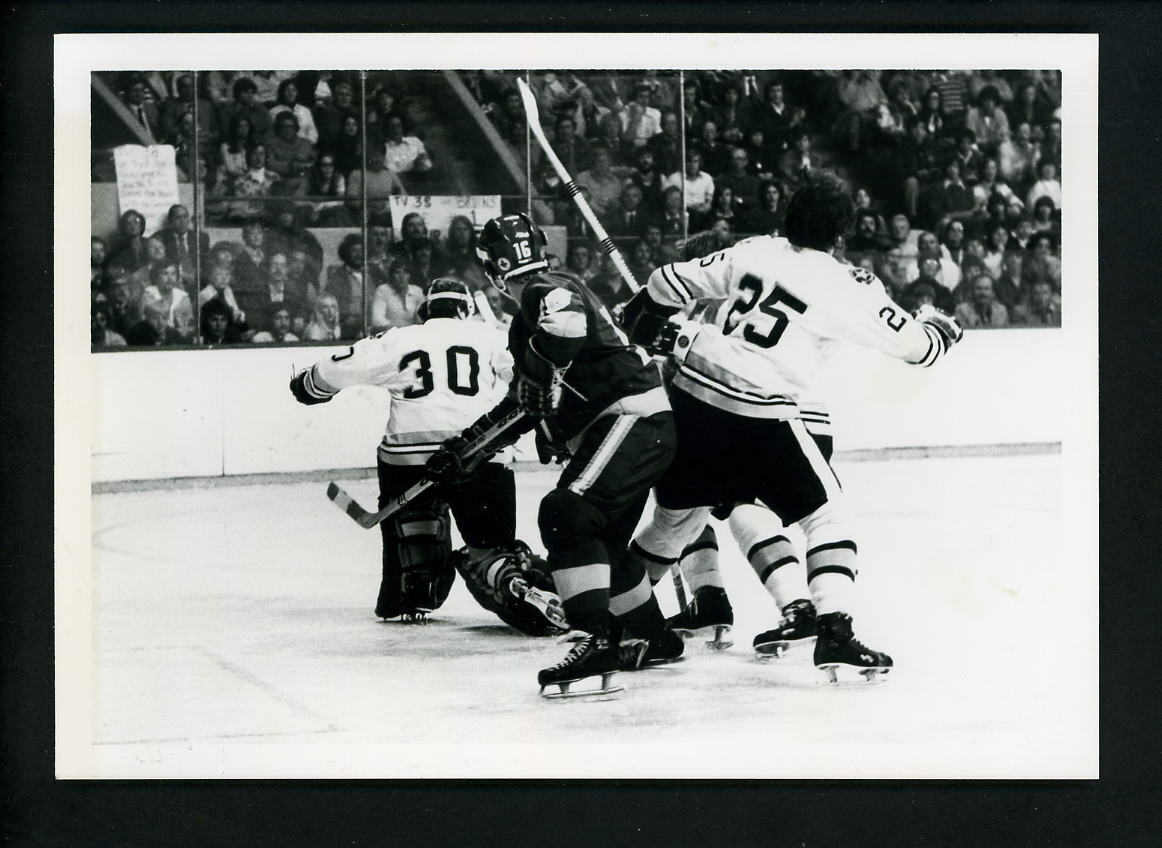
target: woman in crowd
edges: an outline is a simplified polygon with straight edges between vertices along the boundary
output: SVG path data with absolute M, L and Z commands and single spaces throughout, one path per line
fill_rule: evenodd
M 988 234 L 983 261 L 987 272 L 994 280 L 1001 275 L 1003 260 L 1010 236 L 1008 228 L 1002 224 L 994 227 Z
M 110 307 L 105 303 L 93 303 L 91 313 L 91 344 L 94 348 L 101 347 L 122 347 L 127 345 L 126 339 L 112 328 L 113 319 Z
M 294 116 L 296 120 L 296 133 L 310 145 L 314 145 L 318 140 L 318 132 L 310 109 L 299 102 L 299 94 L 297 85 L 293 79 L 285 79 L 278 85 L 277 103 L 269 110 L 277 134 L 278 119 L 281 114 L 288 113 Z
M 229 307 L 221 301 L 215 299 L 209 301 L 201 308 L 200 317 L 200 340 L 202 344 L 209 345 L 235 344 L 242 341 L 242 335 L 237 328 L 231 321 Z
M 292 332 L 292 326 L 294 319 L 290 310 L 285 307 L 280 307 L 273 313 L 270 329 L 257 332 L 249 339 L 253 343 L 263 343 L 286 344 L 299 342 L 298 336 Z
M 207 281 L 198 294 L 199 305 L 203 308 L 211 301 L 216 301 L 226 306 L 231 321 L 241 332 L 247 330 L 246 314 L 240 307 L 233 288 L 233 281 L 232 264 L 224 262 L 215 262 L 210 266 L 207 276 Z
M 336 163 L 336 156 L 332 153 L 323 153 L 318 157 L 308 179 L 306 193 L 313 201 L 313 215 L 317 224 L 324 227 L 351 226 L 351 218 L 345 206 L 346 182 Z
M 144 237 L 146 222 L 144 216 L 136 210 L 131 209 L 124 212 L 119 218 L 118 234 L 108 261 L 108 268 L 119 268 L 122 273 L 131 273 L 146 265 L 148 261 Z
M 758 202 L 753 211 L 740 222 L 739 229 L 749 235 L 780 235 L 783 227 L 782 191 L 779 183 L 774 180 L 765 180 L 760 183 L 758 191 Z
M 231 115 L 226 136 L 219 148 L 222 177 L 230 181 L 245 173 L 248 167 L 247 152 L 253 140 L 252 124 L 244 112 L 236 112 Z
M 356 338 L 362 330 L 365 269 L 364 241 L 361 234 L 349 233 L 341 242 L 337 250 L 341 264 L 328 267 L 319 298 L 320 302 L 324 293 L 330 294 L 338 305 L 342 326 L 347 338 Z M 378 281 L 370 278 L 367 285 L 372 286 Z M 367 291 L 369 302 L 374 288 Z
M 1017 125 L 1011 138 L 1004 139 L 999 145 L 998 156 L 1001 174 L 1008 183 L 1022 189 L 1027 188 L 1031 183 L 1040 154 L 1032 140 L 1031 124 L 1024 122 Z
M 305 193 L 306 179 L 316 159 L 314 145 L 300 135 L 296 116 L 290 112 L 282 112 L 275 117 L 273 133 L 267 142 L 267 168 L 280 177 L 279 194 L 288 195 L 300 195 Z
M 923 102 L 918 114 L 919 121 L 924 124 L 929 138 L 934 139 L 942 135 L 944 127 L 942 96 L 939 89 L 932 87 L 926 92 Z
M 979 91 L 976 105 L 968 109 L 964 127 L 974 133 L 977 146 L 986 153 L 993 153 L 1009 133 L 1009 125 L 1007 117 L 1002 107 L 997 89 L 993 86 L 986 86 Z
M 362 157 L 361 153 L 362 135 L 361 125 L 357 116 L 348 114 L 341 120 L 339 133 L 332 143 L 328 146 L 327 151 L 333 155 L 338 172 L 346 179 L 354 170 L 362 168 Z
M 319 295 L 311 320 L 306 327 L 303 338 L 307 341 L 325 341 L 336 340 L 344 338 L 344 334 L 340 319 L 340 306 L 335 296 L 327 291 Z
M 398 174 L 427 172 L 432 168 L 432 163 L 422 141 L 414 135 L 405 135 L 403 121 L 398 115 L 389 115 L 386 120 L 384 141 L 385 161 L 388 168 Z
M 737 229 L 735 207 L 734 190 L 728 185 L 723 184 L 716 187 L 710 209 L 696 220 L 691 222 L 692 229 L 699 230 L 709 229 L 717 220 L 726 220 L 730 225 L 731 229 Z
M 236 200 L 228 205 L 228 215 L 231 220 L 243 221 L 262 216 L 264 212 L 264 205 L 256 199 L 269 197 L 280 180 L 279 175 L 267 168 L 267 149 L 264 143 L 254 142 L 247 152 L 247 171 L 233 180 L 229 195 L 235 198 L 255 198 L 255 200 Z
M 1035 233 L 1044 233 L 1056 237 L 1060 235 L 1060 225 L 1057 216 L 1057 209 L 1052 199 L 1047 196 L 1042 196 L 1035 203 L 1033 209 L 1032 223 Z

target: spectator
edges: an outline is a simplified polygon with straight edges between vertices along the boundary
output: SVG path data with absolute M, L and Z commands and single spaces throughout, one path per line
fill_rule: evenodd
M 875 258 L 886 250 L 888 246 L 886 242 L 878 233 L 877 216 L 867 209 L 857 212 L 854 233 L 845 242 L 846 259 L 854 265 L 859 265 L 862 258 L 868 256 Z
M 631 99 L 619 113 L 622 143 L 631 149 L 643 146 L 654 136 L 661 132 L 661 112 L 650 105 L 651 93 L 649 85 L 638 83 L 634 87 Z
M 612 170 L 612 156 L 609 148 L 604 145 L 593 145 L 593 167 L 577 176 L 576 181 L 577 185 L 589 191 L 589 203 L 598 219 L 605 223 L 615 209 L 621 194 L 622 180 Z
M 997 299 L 1011 310 L 1024 299 L 1028 288 L 1024 283 L 1022 276 L 1022 270 L 1024 255 L 1021 250 L 1010 249 L 1005 252 L 1001 265 L 1001 273 L 994 281 L 994 292 Z
M 1047 196 L 1041 196 L 1034 207 L 1032 219 L 1030 223 L 1034 233 L 1044 233 L 1056 237 L 1060 234 L 1060 227 L 1057 217 L 1057 211 L 1052 199 Z
M 511 323 L 513 317 L 510 311 L 510 301 L 494 286 L 489 285 L 483 292 L 492 317 L 500 328 L 507 329 Z M 480 317 L 484 320 L 489 320 L 482 310 L 480 310 Z
M 355 170 L 362 167 L 362 143 L 361 126 L 356 115 L 347 115 L 341 120 L 339 136 L 327 144 L 327 150 L 334 155 L 336 166 L 339 172 L 345 179 L 349 179 L 350 174 Z
M 1027 280 L 1040 278 L 1046 280 L 1052 284 L 1055 292 L 1059 292 L 1061 284 L 1061 262 L 1053 253 L 1054 239 L 1049 233 L 1039 232 L 1032 237 L 1022 273 Z
M 387 132 L 386 127 L 389 117 L 396 114 L 396 98 L 394 93 L 384 85 L 373 92 L 371 105 L 367 108 L 367 121 L 369 132 L 373 135 L 375 143 L 381 143 L 386 137 Z
M 113 329 L 113 319 L 111 309 L 107 303 L 93 303 L 91 309 L 91 344 L 94 348 L 101 347 L 122 347 L 128 343 L 124 337 Z
M 984 161 L 979 182 L 973 188 L 974 197 L 977 207 L 991 205 L 991 198 L 995 195 L 999 196 L 1006 204 L 1016 197 L 1013 191 L 1008 184 L 1000 175 L 1000 168 L 998 160 L 990 157 Z
M 646 223 L 654 220 L 643 207 L 643 193 L 641 187 L 634 182 L 628 182 L 622 191 L 618 207 L 613 210 L 607 223 L 607 228 L 610 235 L 616 238 L 634 237 L 639 239 Z
M 293 248 L 288 252 L 288 258 L 290 278 L 287 285 L 298 297 L 309 305 L 313 305 L 317 298 L 321 265 L 303 249 Z
M 778 182 L 768 178 L 759 184 L 756 206 L 740 220 L 740 230 L 749 235 L 763 235 L 772 236 L 781 235 L 785 211 L 782 207 L 782 189 Z
M 986 86 L 978 93 L 976 105 L 968 110 L 965 122 L 966 130 L 972 131 L 980 148 L 987 153 L 995 152 L 1000 144 L 1009 135 L 1009 124 L 1001 103 L 997 88 L 993 86 Z
M 257 332 L 249 339 L 253 343 L 263 343 L 286 344 L 298 342 L 300 338 L 292 332 L 293 317 L 290 310 L 284 307 L 280 307 L 273 314 L 271 320 L 271 329 Z
M 352 222 L 345 204 L 346 188 L 346 181 L 336 164 L 335 154 L 323 153 L 318 158 L 308 177 L 306 195 L 313 200 L 312 214 L 317 224 L 324 227 L 341 227 L 350 226 Z
M 270 197 L 280 180 L 279 176 L 267 167 L 267 149 L 264 143 L 257 142 L 252 145 L 247 154 L 248 170 L 233 180 L 229 190 L 230 197 L 237 198 L 228 205 L 228 215 L 231 220 L 242 221 L 263 216 L 265 209 L 261 199 Z
M 379 332 L 394 327 L 406 326 L 419 323 L 417 312 L 424 299 L 424 290 L 413 283 L 408 263 L 403 260 L 395 260 L 388 269 L 386 281 L 376 287 L 369 305 L 368 322 L 371 332 Z
M 302 207 L 290 202 L 282 202 L 273 208 L 274 215 L 267 233 L 268 242 L 276 249 L 289 255 L 292 250 L 302 250 L 307 253 L 316 267 L 321 267 L 323 260 L 323 247 L 312 231 L 300 225 L 303 214 Z
M 855 189 L 853 196 L 854 203 L 857 214 L 866 211 L 872 213 L 875 217 L 877 223 L 876 232 L 883 237 L 887 232 L 887 224 L 875 207 L 870 193 L 867 188 L 860 186 Z M 789 192 L 784 189 L 784 194 L 789 196 Z
M 276 70 L 258 70 L 250 74 L 256 86 L 256 102 L 267 109 L 277 103 L 277 95 L 279 86 L 284 80 L 294 78 L 296 71 Z
M 242 342 L 242 335 L 237 328 L 232 324 L 230 310 L 225 304 L 218 300 L 209 300 L 201 310 L 200 319 L 200 343 L 207 345 L 236 344 Z
M 954 219 L 948 222 L 944 228 L 942 244 L 942 251 L 944 256 L 958 267 L 962 265 L 966 255 L 965 244 L 966 232 L 964 222 Z
M 1009 125 L 1015 127 L 1023 123 L 1032 126 L 1042 127 L 1048 123 L 1053 116 L 1053 106 L 1038 90 L 1037 86 L 1031 82 L 1025 82 L 1018 87 L 1017 94 L 1013 101 L 1008 108 Z
M 284 114 L 291 114 L 295 119 L 296 135 L 313 146 L 319 141 L 319 133 L 310 109 L 306 106 L 299 102 L 299 91 L 296 82 L 292 79 L 285 79 L 279 85 L 277 91 L 277 103 L 269 109 L 276 135 L 280 135 L 279 128 L 279 117 Z
M 1013 325 L 1033 327 L 1061 327 L 1061 298 L 1055 294 L 1050 283 L 1045 280 L 1038 280 L 1030 284 L 1027 301 L 1015 307 L 1012 313 Z
M 383 150 L 378 146 L 371 146 L 367 154 L 366 189 L 368 222 L 373 225 L 391 227 L 392 221 L 389 198 L 393 195 L 406 195 L 407 193 L 397 173 L 386 166 Z M 360 216 L 363 201 L 365 174 L 363 170 L 358 169 L 351 172 L 347 180 L 347 207 L 352 216 Z
M 649 139 L 647 146 L 653 151 L 655 161 L 660 171 L 667 174 L 675 172 L 680 168 L 683 161 L 679 117 L 673 110 L 667 110 L 661 114 L 660 132 Z
M 276 192 L 282 195 L 305 195 L 306 179 L 315 160 L 316 154 L 313 145 L 300 135 L 296 114 L 289 111 L 283 111 L 274 117 L 274 130 L 267 142 L 267 168 L 281 178 Z M 293 83 L 288 84 L 293 89 Z
M 1031 238 L 1035 232 L 1035 230 L 1032 220 L 1026 216 L 1022 216 L 1010 233 L 1010 240 L 1009 245 L 1010 249 L 1018 249 L 1022 251 L 1027 250 Z
M 173 142 L 179 137 L 179 125 L 183 116 L 187 114 L 193 115 L 195 95 L 193 75 L 183 74 L 178 77 L 176 82 L 177 96 L 166 100 L 162 105 L 160 115 L 162 137 Z M 218 112 L 209 100 L 199 97 L 197 104 L 197 135 L 200 143 L 215 144 L 218 138 Z M 192 126 L 187 132 L 192 134 Z
M 894 292 L 899 292 L 915 274 L 918 255 L 918 233 L 912 230 L 907 216 L 898 213 L 889 221 L 889 246 L 885 252 L 883 270 L 887 277 L 885 281 L 891 286 Z
M 183 285 L 193 291 L 196 278 L 196 264 L 204 264 L 208 260 L 210 244 L 208 235 L 205 231 L 198 232 L 197 245 L 197 261 L 195 262 L 194 236 L 190 229 L 190 212 L 184 205 L 175 204 L 168 210 L 166 226 L 154 233 L 153 237 L 161 240 L 165 247 L 167 257 L 178 264 Z
M 1038 180 L 1029 191 L 1026 201 L 1027 207 L 1035 210 L 1036 205 L 1040 198 L 1047 197 L 1051 200 L 1054 209 L 1060 208 L 1062 191 L 1060 183 L 1057 178 L 1057 165 L 1055 161 L 1050 159 L 1042 159 L 1038 165 Z
M 793 111 L 784 100 L 784 84 L 779 80 L 771 80 L 766 84 L 762 101 L 754 104 L 750 115 L 744 114 L 743 118 L 749 118 L 749 126 L 763 129 L 765 141 L 773 153 L 777 155 L 787 148 L 793 141 L 788 137 L 793 125 Z
M 397 116 L 389 116 L 386 121 L 384 142 L 385 162 L 388 168 L 398 174 L 419 174 L 431 170 L 432 163 L 422 141 L 414 135 L 404 135 L 403 120 Z
M 324 294 L 328 294 L 337 303 L 338 315 L 337 320 L 341 323 L 343 335 L 323 338 L 357 338 L 362 329 L 365 267 L 364 245 L 362 235 L 351 233 L 344 237 L 336 251 L 342 264 L 328 267 L 323 288 L 320 292 L 317 304 L 322 304 Z M 367 282 L 370 296 L 378 280 L 372 279 Z M 316 316 L 329 314 L 320 312 L 316 308 Z M 313 341 L 309 329 L 306 338 Z
M 263 330 L 270 330 L 272 326 L 272 318 L 275 311 L 283 305 L 293 313 L 306 312 L 306 302 L 301 293 L 294 290 L 291 278 L 288 254 L 281 249 L 271 251 L 267 258 L 261 287 L 240 292 L 241 304 L 248 318 L 248 324 L 252 329 Z
M 247 152 L 254 140 L 253 127 L 245 112 L 237 111 L 232 114 L 227 125 L 227 133 L 219 148 L 219 154 L 223 179 L 231 180 L 245 173 L 248 167 Z
M 143 312 L 140 300 L 135 303 L 131 301 L 127 288 L 122 281 L 114 280 L 107 289 L 106 305 L 110 315 L 110 328 L 128 340 L 128 333 L 135 324 L 142 320 Z
M 853 153 L 860 151 L 863 136 L 868 126 L 873 125 L 878 110 L 887 100 L 879 81 L 879 71 L 861 70 L 859 71 L 844 71 L 838 81 L 838 98 L 844 109 L 836 125 L 845 138 L 847 149 Z
M 912 101 L 909 86 L 903 82 L 893 82 L 890 88 L 891 94 L 889 102 L 880 106 L 878 113 L 877 126 L 885 141 L 893 145 L 898 144 L 906 136 L 909 124 L 918 114 L 918 109 Z
M 450 222 L 442 249 L 439 253 L 441 263 L 434 276 L 451 276 L 466 283 L 474 290 L 481 290 L 491 287 L 475 252 L 477 238 L 472 221 L 467 216 L 454 216 Z
M 701 216 L 693 217 L 693 227 L 697 230 L 710 229 L 714 223 L 720 220 L 728 222 L 732 233 L 736 227 L 737 207 L 733 188 L 728 184 L 721 184 L 716 189 L 713 201 L 709 210 Z
M 935 234 L 931 232 L 921 232 L 917 239 L 917 255 L 919 260 L 926 256 L 935 257 L 939 263 L 939 268 L 932 274 L 935 281 L 950 291 L 955 291 L 961 282 L 961 272 L 959 267 L 946 252 Z M 918 263 L 915 273 L 918 277 L 921 270 Z
M 662 207 L 662 193 L 665 183 L 665 178 L 655 166 L 654 152 L 647 147 L 641 147 L 635 152 L 636 168 L 628 176 L 628 181 L 640 188 L 642 195 L 642 211 L 648 214 L 651 219 L 656 217 Z
M 138 73 L 130 77 L 127 83 L 125 91 L 125 105 L 136 120 L 144 137 L 145 144 L 158 144 L 163 137 L 162 133 L 160 115 L 158 108 L 152 101 L 146 99 L 147 87 L 145 80 Z
M 687 138 L 691 138 L 697 133 L 704 122 L 713 120 L 711 108 L 702 98 L 700 82 L 694 77 L 687 77 L 683 85 L 683 111 L 685 133 Z
M 811 137 L 803 128 L 789 131 L 787 137 L 790 143 L 790 149 L 794 152 L 796 167 L 804 179 L 812 170 L 818 166 L 818 157 L 811 150 Z
M 107 265 L 115 277 L 120 275 L 112 269 L 119 269 L 121 273 L 132 273 L 147 264 L 147 259 L 144 234 L 146 224 L 144 216 L 135 210 L 131 209 L 123 212 L 119 219 L 118 233 Z
M 730 148 L 719 141 L 719 132 L 714 121 L 705 121 L 700 125 L 699 136 L 688 141 L 687 158 L 690 150 L 697 150 L 701 156 L 703 167 L 710 173 L 720 173 L 729 167 Z M 738 141 L 741 144 L 742 138 L 740 134 Z
M 687 228 L 688 214 L 683 207 L 683 196 L 681 188 L 671 182 L 672 177 L 667 180 L 668 185 L 663 192 L 663 208 L 660 220 L 660 225 L 664 239 L 685 238 Z M 710 204 L 707 200 L 707 209 Z M 712 200 L 713 192 L 709 198 Z
M 1003 225 L 998 225 L 989 232 L 985 246 L 983 261 L 989 275 L 994 281 L 1001 273 L 1001 267 L 1009 240 L 1009 230 Z
M 949 131 L 959 130 L 963 126 L 969 96 L 967 84 L 963 71 L 935 71 L 931 77 L 931 85 L 940 92 L 944 119 Z
M 611 312 L 629 299 L 634 294 L 608 255 L 603 253 L 599 264 L 599 270 L 588 283 L 590 289 Z M 638 242 L 630 253 L 627 262 L 632 275 L 643 285 L 654 268 L 649 256 L 649 248 L 642 242 Z
M 757 197 L 759 179 L 749 172 L 749 156 L 743 147 L 734 147 L 731 152 L 730 166 L 726 172 L 716 177 L 714 183 L 716 189 L 728 188 L 732 189 L 732 199 L 738 211 L 746 211 L 753 203 L 753 198 Z
M 673 248 L 673 240 L 666 240 L 663 235 L 661 224 L 656 221 L 647 224 L 643 230 L 642 240 L 649 249 L 651 260 L 656 267 L 679 259 L 678 254 Z
M 569 174 L 578 174 L 591 166 L 591 151 L 588 141 L 577 134 L 576 120 L 571 115 L 560 115 L 556 118 L 553 134 L 553 149 Z M 560 178 L 545 156 L 541 162 L 542 177 L 541 184 L 552 192 L 560 189 Z
M 956 307 L 955 316 L 965 329 L 975 328 L 1004 327 L 1009 325 L 1009 317 L 1007 307 L 997 300 L 994 291 L 994 281 L 990 274 L 984 273 L 977 276 L 971 283 L 971 296 Z
M 890 170 L 893 182 L 901 187 L 905 209 L 911 218 L 918 218 L 919 202 L 922 193 L 939 174 L 936 149 L 923 120 L 915 120 L 909 126 L 908 136 L 893 154 Z
M 106 241 L 102 238 L 93 235 L 91 239 L 91 281 L 90 290 L 91 298 L 99 295 L 104 298 L 107 287 L 111 279 L 106 268 L 106 263 L 108 256 L 108 249 Z
M 152 283 L 152 274 L 154 268 L 168 261 L 166 249 L 163 240 L 152 235 L 145 243 L 147 262 L 131 274 L 124 275 L 121 279 L 129 292 L 131 300 L 138 304 L 142 303 L 145 295 L 145 291 Z
M 131 327 L 126 336 L 128 346 L 140 347 L 163 346 L 184 343 L 186 339 L 181 338 L 172 327 L 168 326 L 166 320 L 165 308 L 159 303 L 148 303 L 143 308 L 143 319 Z
M 425 282 L 431 279 L 428 265 L 433 257 L 432 245 L 426 223 L 419 213 L 407 213 L 403 220 L 400 229 L 401 239 L 390 246 L 389 252 L 393 259 L 401 259 L 408 263 L 412 280 Z M 442 258 L 436 258 L 437 267 L 442 263 Z
M 923 103 L 918 114 L 919 122 L 924 126 L 927 137 L 934 140 L 944 133 L 944 111 L 941 91 L 934 87 L 928 89 L 924 97 Z
M 500 136 L 516 151 L 523 152 L 525 144 L 527 123 L 525 113 L 519 92 L 514 88 L 508 88 L 502 93 L 498 108 L 488 113 Z
M 310 323 L 306 326 L 303 337 L 307 341 L 327 341 L 348 338 L 355 338 L 356 334 L 347 334 L 340 320 L 340 307 L 335 295 L 329 292 L 324 292 L 319 295 Z
M 258 140 L 264 138 L 269 131 L 272 123 L 270 113 L 259 101 L 257 95 L 258 89 L 253 79 L 246 77 L 240 77 L 233 82 L 232 89 L 233 101 L 222 104 L 219 108 L 219 125 L 229 127 L 235 115 L 242 115 L 249 121 L 251 138 Z
M 702 170 L 702 154 L 698 149 L 690 148 L 686 154 L 686 167 L 684 184 L 681 173 L 672 173 L 666 180 L 666 188 L 684 189 L 685 206 L 687 211 L 696 215 L 708 212 L 715 195 L 715 181 L 709 174 Z
M 244 222 L 241 229 L 242 248 L 234 256 L 232 264 L 232 275 L 236 289 L 247 290 L 260 288 L 262 284 L 262 277 L 268 254 L 274 247 L 271 242 L 262 219 L 255 217 Z
M 1041 156 L 1042 161 L 1051 161 L 1057 164 L 1060 169 L 1062 159 L 1061 134 L 1061 120 L 1055 118 L 1046 123 L 1046 133 L 1040 144 Z
M 198 294 L 199 305 L 203 308 L 211 301 L 216 301 L 226 306 L 232 323 L 242 331 L 247 328 L 247 317 L 244 310 L 240 307 L 233 286 L 233 274 L 231 265 L 215 263 L 211 266 L 207 275 L 207 281 Z
M 932 297 L 929 302 L 942 311 L 951 314 L 956 310 L 956 303 L 951 290 L 940 281 L 942 263 L 938 253 L 925 252 L 920 255 L 918 263 L 918 277 L 901 290 L 898 302 L 905 308 L 914 312 L 923 302 L 920 298 L 921 291 Z
M 313 116 L 318 135 L 317 141 L 321 150 L 333 151 L 335 143 L 339 139 L 345 119 L 352 116 L 358 123 L 358 111 L 354 103 L 354 93 L 350 83 L 341 80 L 332 87 L 332 101 L 318 104 L 314 109 Z
M 970 129 L 965 129 L 958 134 L 957 141 L 957 150 L 955 155 L 959 165 L 961 178 L 970 189 L 980 181 L 985 157 L 977 148 L 975 143 L 976 139 L 974 132 Z
M 177 264 L 171 260 L 166 259 L 150 267 L 150 285 L 144 290 L 143 309 L 147 314 L 152 306 L 161 311 L 166 327 L 173 331 L 173 336 L 179 341 L 189 341 L 193 334 L 193 312 L 189 295 L 179 285 L 179 272 Z
M 1013 92 L 1008 82 L 994 70 L 978 70 L 970 74 L 967 81 L 969 94 L 973 99 L 978 99 L 982 90 L 987 87 L 995 88 L 1000 104 L 1009 104 L 1013 99 Z
M 959 158 L 952 158 L 944 165 L 944 180 L 930 190 L 928 197 L 928 222 L 935 227 L 943 226 L 948 219 L 968 216 L 974 208 L 974 198 L 972 192 L 961 179 Z
M 1005 139 L 999 144 L 998 155 L 1001 176 L 1010 184 L 1021 187 L 1029 184 L 1038 160 L 1038 152 L 1031 138 L 1031 127 L 1026 121 L 1016 125 L 1015 136 Z
M 568 246 L 566 261 L 566 269 L 587 283 L 591 282 L 597 275 L 598 271 L 594 266 L 592 246 L 587 241 L 571 241 Z

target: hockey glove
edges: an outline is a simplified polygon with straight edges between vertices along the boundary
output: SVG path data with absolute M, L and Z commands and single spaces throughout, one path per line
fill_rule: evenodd
M 542 383 L 523 376 L 518 379 L 517 386 L 517 397 L 522 407 L 532 416 L 538 418 L 544 418 L 555 414 L 559 409 L 563 393 L 563 369 L 558 369 L 553 372 L 547 383 Z
M 470 441 L 462 435 L 445 441 L 440 449 L 435 452 L 425 463 L 425 473 L 427 477 L 442 485 L 454 485 L 463 481 L 472 473 L 465 465 L 464 451 Z
M 633 296 L 626 304 L 623 316 L 623 326 L 631 342 L 649 348 L 656 340 L 671 316 L 678 312 L 678 308 L 659 304 L 651 298 L 646 290 L 642 289 Z
M 313 367 L 301 371 L 291 379 L 289 386 L 292 394 L 299 403 L 309 405 L 324 403 L 330 400 L 334 393 L 323 390 L 316 386 L 312 377 Z
M 654 340 L 649 344 L 645 345 L 647 352 L 655 356 L 674 356 L 679 362 L 684 360 L 702 326 L 700 323 L 687 321 L 666 321 L 659 330 Z
M 943 341 L 945 352 L 962 339 L 963 331 L 956 319 L 929 304 L 925 304 L 916 311 L 915 318 L 920 322 L 932 327 L 940 336 Z
M 561 463 L 567 461 L 571 456 L 567 448 L 557 442 L 547 430 L 547 426 L 543 424 L 535 430 L 535 446 L 539 462 L 543 465 L 555 463 Z

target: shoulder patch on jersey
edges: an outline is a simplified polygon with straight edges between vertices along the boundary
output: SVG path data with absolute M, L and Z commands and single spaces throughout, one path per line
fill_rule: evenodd
M 542 314 L 546 314 L 558 311 L 567 307 L 572 302 L 572 294 L 567 289 L 561 288 L 554 288 L 545 295 L 541 301 L 541 308 Z
M 849 266 L 847 270 L 854 280 L 859 283 L 866 285 L 871 285 L 877 282 L 877 278 L 874 273 L 864 268 L 855 266 Z

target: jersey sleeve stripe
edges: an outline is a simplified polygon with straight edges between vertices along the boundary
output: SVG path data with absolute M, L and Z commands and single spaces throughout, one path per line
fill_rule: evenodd
M 678 297 L 679 301 L 684 304 L 689 302 L 694 299 L 692 293 L 687 285 L 677 274 L 674 270 L 672 264 L 662 266 L 660 270 L 663 278 L 675 293 Z
M 923 356 L 917 360 L 906 360 L 911 364 L 923 367 L 927 367 L 932 364 L 935 360 L 939 347 L 930 329 L 926 325 L 922 325 L 925 332 L 928 338 L 929 345 Z
M 308 395 L 320 399 L 326 399 L 331 397 L 339 391 L 337 388 L 332 387 L 318 375 L 317 367 L 313 367 L 307 371 L 304 380 L 304 387 Z

